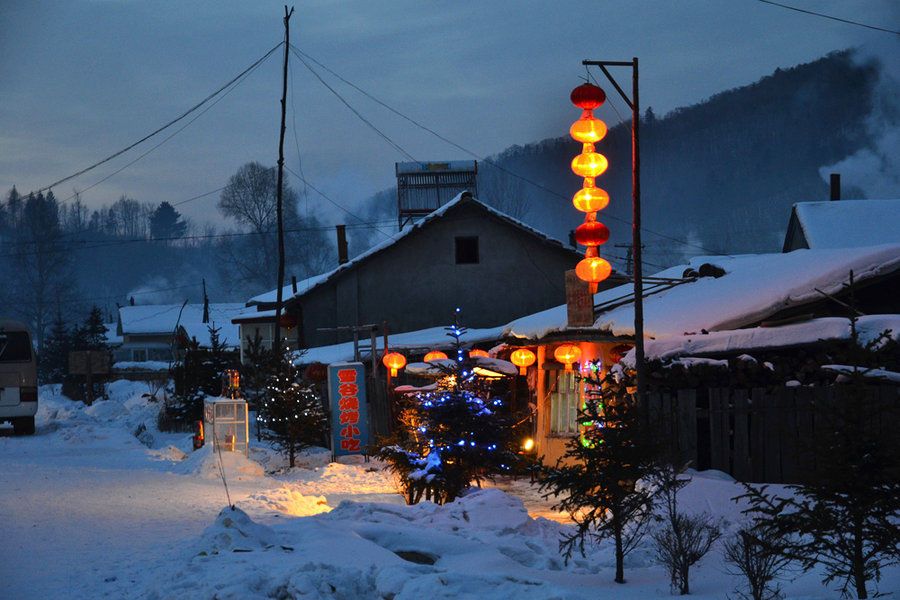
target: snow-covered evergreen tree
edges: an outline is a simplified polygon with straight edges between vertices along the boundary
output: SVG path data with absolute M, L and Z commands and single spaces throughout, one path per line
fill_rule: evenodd
M 298 354 L 284 347 L 278 369 L 269 379 L 266 394 L 261 398 L 259 424 L 261 437 L 271 441 L 288 459 L 289 468 L 296 465 L 296 457 L 305 449 L 326 443 L 329 425 L 326 410 L 314 384 L 303 379 L 300 371 L 295 364 Z

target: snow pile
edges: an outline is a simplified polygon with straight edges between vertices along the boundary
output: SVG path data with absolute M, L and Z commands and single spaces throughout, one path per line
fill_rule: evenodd
M 223 470 L 227 480 L 248 481 L 263 477 L 266 473 L 261 465 L 248 459 L 240 452 L 214 452 L 212 444 L 208 444 L 191 453 L 175 470 L 181 474 L 216 479 L 221 479 Z

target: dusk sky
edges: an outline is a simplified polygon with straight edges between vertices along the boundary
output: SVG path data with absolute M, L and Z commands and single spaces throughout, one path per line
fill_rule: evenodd
M 292 51 L 285 150 L 290 185 L 302 192 L 301 174 L 314 187 L 301 196 L 305 210 L 316 211 L 329 223 L 346 221 L 362 199 L 395 183 L 394 162 L 482 159 L 513 145 L 564 135 L 579 113 L 567 97 L 587 74 L 581 60 L 640 60 L 640 108 L 652 107 L 657 116 L 700 101 L 719 91 L 752 83 L 775 70 L 814 60 L 832 51 L 859 45 L 897 69 L 900 35 L 798 12 L 757 0 L 600 0 L 572 2 L 463 0 L 455 2 L 314 0 L 296 4 L 291 21 L 291 42 L 315 73 Z M 14 184 L 22 194 L 48 186 L 123 149 L 183 114 L 256 62 L 283 40 L 284 2 L 75 0 L 70 2 L 3 0 L 0 4 L 0 192 L 4 196 Z M 274 166 L 277 159 L 283 49 L 278 49 L 230 91 L 165 131 L 102 166 L 52 188 L 58 199 L 69 203 L 76 190 L 90 208 L 111 204 L 123 195 L 155 205 L 165 200 L 196 223 L 217 222 L 217 191 L 240 166 L 251 160 Z M 785 0 L 785 4 L 880 28 L 900 30 L 900 4 L 895 0 Z M 612 126 L 629 113 L 596 69 L 591 71 L 614 101 L 596 112 Z M 613 70 L 623 84 L 630 87 L 630 68 Z M 419 122 L 441 137 L 421 129 L 408 120 Z

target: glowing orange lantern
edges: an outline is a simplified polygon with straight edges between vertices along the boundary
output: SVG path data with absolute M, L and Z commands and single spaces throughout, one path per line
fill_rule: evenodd
M 557 347 L 554 351 L 554 356 L 556 360 L 566 365 L 566 370 L 570 370 L 572 364 L 578 361 L 581 357 L 581 350 L 577 345 L 571 344 L 564 344 Z
M 469 357 L 472 358 L 478 356 L 484 357 L 488 357 L 489 356 L 488 352 L 485 351 L 480 349 L 474 348 L 469 351 Z
M 602 105 L 607 97 L 602 89 L 586 82 L 572 91 L 570 98 L 573 104 L 582 109 L 582 117 L 570 127 L 570 134 L 574 139 L 583 143 L 582 153 L 572 160 L 571 166 L 574 173 L 584 178 L 584 187 L 573 196 L 573 203 L 578 210 L 587 213 L 585 223 L 576 229 L 575 238 L 577 242 L 588 247 L 584 259 L 577 264 L 575 270 L 577 276 L 590 284 L 590 293 L 596 293 L 599 282 L 607 278 L 611 273 L 611 267 L 608 262 L 598 256 L 597 247 L 609 239 L 610 232 L 606 226 L 596 221 L 596 212 L 606 207 L 609 201 L 609 194 L 595 186 L 594 179 L 606 171 L 608 164 L 606 157 L 595 151 L 594 143 L 602 139 L 608 133 L 605 123 L 593 117 L 593 109 Z
M 583 143 L 595 143 L 604 138 L 607 132 L 607 127 L 604 122 L 598 119 L 594 118 L 590 111 L 586 110 L 582 117 L 571 126 L 570 130 L 570 134 L 574 139 Z
M 526 375 L 526 368 L 535 363 L 536 357 L 534 352 L 526 348 L 520 348 L 512 352 L 509 360 L 520 369 L 520 375 Z
M 578 210 L 587 213 L 594 213 L 605 208 L 609 202 L 609 195 L 605 190 L 595 187 L 592 178 L 585 179 L 585 184 L 583 188 L 577 192 L 573 198 L 573 204 Z
M 384 355 L 382 362 L 384 366 L 390 369 L 390 375 L 395 378 L 399 369 L 403 368 L 406 364 L 406 359 L 402 354 L 395 352 L 391 352 Z
M 440 351 L 431 351 L 425 355 L 424 359 L 425 363 L 433 360 L 443 359 L 447 359 L 448 357 L 444 352 Z
M 593 144 L 584 143 L 582 153 L 575 157 L 571 163 L 571 167 L 574 173 L 582 177 L 589 178 L 594 178 L 600 175 L 606 171 L 608 166 L 608 162 L 605 156 L 595 152 Z
M 598 283 L 608 278 L 611 273 L 611 266 L 609 262 L 602 258 L 594 256 L 590 256 L 580 260 L 575 269 L 578 278 L 591 284 L 591 293 L 596 293 Z

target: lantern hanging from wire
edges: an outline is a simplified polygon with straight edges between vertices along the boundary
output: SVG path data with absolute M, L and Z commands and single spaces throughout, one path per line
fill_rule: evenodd
M 568 371 L 572 369 L 572 364 L 580 360 L 582 353 L 580 348 L 574 344 L 563 344 L 554 349 L 554 356 L 556 360 L 566 365 L 566 370 Z
M 526 368 L 535 363 L 536 357 L 534 352 L 526 348 L 520 348 L 514 351 L 513 351 L 510 357 L 510 362 L 519 367 L 520 375 L 526 375 Z
M 487 351 L 480 349 L 474 348 L 470 350 L 468 354 L 471 359 L 477 356 L 484 357 L 488 357 L 489 355 Z
M 406 358 L 401 354 L 397 352 L 392 352 L 385 354 L 382 360 L 383 365 L 390 370 L 390 374 L 392 377 L 396 377 L 399 369 L 402 369 L 406 364 Z
M 586 213 L 585 223 L 576 229 L 575 238 L 577 242 L 588 247 L 584 259 L 578 263 L 575 270 L 578 277 L 589 283 L 590 293 L 596 293 L 599 282 L 605 280 L 611 273 L 611 267 L 607 261 L 599 257 L 597 247 L 609 239 L 609 229 L 604 225 L 596 221 L 596 212 L 606 207 L 609 201 L 609 196 L 607 192 L 595 186 L 595 178 L 605 172 L 608 166 L 606 157 L 596 152 L 594 144 L 604 138 L 607 132 L 607 127 L 604 122 L 594 117 L 593 111 L 605 102 L 606 96 L 602 89 L 589 83 L 585 83 L 572 91 L 570 98 L 573 104 L 582 109 L 582 115 L 570 128 L 570 135 L 576 140 L 583 143 L 582 152 L 572 160 L 571 166 L 574 173 L 584 178 L 583 187 L 572 197 L 575 208 Z
M 425 355 L 424 360 L 426 363 L 433 360 L 444 359 L 448 358 L 447 354 L 441 351 L 431 351 Z

